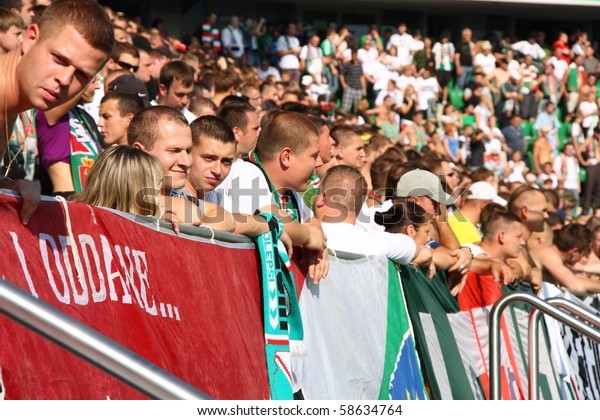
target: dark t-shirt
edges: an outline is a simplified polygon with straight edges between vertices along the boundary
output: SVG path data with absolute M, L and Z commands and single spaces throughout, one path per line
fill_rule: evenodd
M 463 66 L 473 66 L 473 58 L 471 50 L 470 43 L 466 42 L 461 42 L 459 45 L 458 51 L 460 55 L 460 65 Z
M 483 142 L 484 141 L 480 141 L 474 142 L 472 139 L 470 143 L 470 148 L 471 154 L 469 166 L 474 167 L 483 167 L 484 161 L 484 157 L 485 148 Z

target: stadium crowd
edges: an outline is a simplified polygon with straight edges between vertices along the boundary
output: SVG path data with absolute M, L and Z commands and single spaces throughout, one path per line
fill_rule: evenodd
M 223 26 L 213 12 L 186 41 L 165 32 L 159 19 L 151 29 L 106 7 L 95 28 L 76 26 L 69 8 L 93 7 L 93 0 L 41 2 L 0 0 L 0 35 L 4 84 L 4 154 L 2 187 L 18 190 L 35 205 L 35 180 L 43 194 L 59 196 L 72 201 L 167 219 L 176 225 L 186 223 L 253 236 L 267 232 L 268 225 L 260 213 L 275 213 L 285 225 L 283 240 L 291 254 L 293 246 L 303 246 L 313 254 L 309 274 L 316 283 L 328 275 L 328 248 L 362 254 L 382 254 L 398 263 L 419 265 L 430 280 L 443 272 L 448 292 L 457 297 L 461 309 L 490 305 L 503 293 L 498 284 L 510 288 L 523 287 L 538 292 L 543 280 L 582 293 L 600 293 L 600 137 L 597 45 L 582 31 L 573 34 L 559 33 L 549 45 L 543 33 L 533 31 L 526 40 L 491 37 L 475 39 L 470 29 L 464 28 L 456 45 L 448 32 L 434 38 L 400 23 L 396 32 L 372 27 L 360 38 L 343 26 L 320 33 L 298 22 L 279 26 L 261 19 L 229 17 Z M 115 48 L 104 47 L 92 38 L 113 39 Z M 36 76 L 19 62 L 47 70 Z M 54 45 L 63 36 L 66 45 Z

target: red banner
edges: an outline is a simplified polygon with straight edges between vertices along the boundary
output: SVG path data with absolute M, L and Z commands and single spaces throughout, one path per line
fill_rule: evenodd
M 57 201 L 43 201 L 27 226 L 22 225 L 18 218 L 19 199 L 0 194 L 0 232 L 2 255 L 0 259 L 0 275 L 24 290 L 91 327 L 211 396 L 220 399 L 269 399 L 269 387 L 267 382 L 257 262 L 254 248 L 247 244 L 216 243 L 139 224 L 111 211 L 75 204 L 68 204 L 68 211 Z M 6 317 L 0 317 L 0 366 L 6 399 L 139 399 L 144 395 Z

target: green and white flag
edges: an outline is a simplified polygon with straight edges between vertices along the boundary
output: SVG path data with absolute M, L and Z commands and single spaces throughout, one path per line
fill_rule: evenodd
M 304 328 L 305 356 L 299 360 L 292 359 L 293 370 L 307 399 L 427 399 L 414 346 L 414 341 L 396 268 L 384 257 L 367 257 L 350 261 L 331 256 L 328 276 L 315 286 L 309 278 L 304 284 L 299 299 Z

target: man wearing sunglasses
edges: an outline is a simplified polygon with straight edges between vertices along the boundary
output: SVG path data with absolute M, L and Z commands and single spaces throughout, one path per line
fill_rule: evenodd
M 132 44 L 116 42 L 112 53 L 107 65 L 108 70 L 111 71 L 121 69 L 127 70 L 133 73 L 137 72 L 138 68 L 139 68 L 140 58 L 138 50 Z
M 100 73 L 99 86 L 94 95 L 92 101 L 84 106 L 85 111 L 89 113 L 93 117 L 96 124 L 99 122 L 100 103 L 105 94 L 104 81 L 108 74 L 116 70 L 127 70 L 133 74 L 139 69 L 140 58 L 138 50 L 131 44 L 120 42 L 116 42 L 112 51 L 111 56 L 106 64 Z

